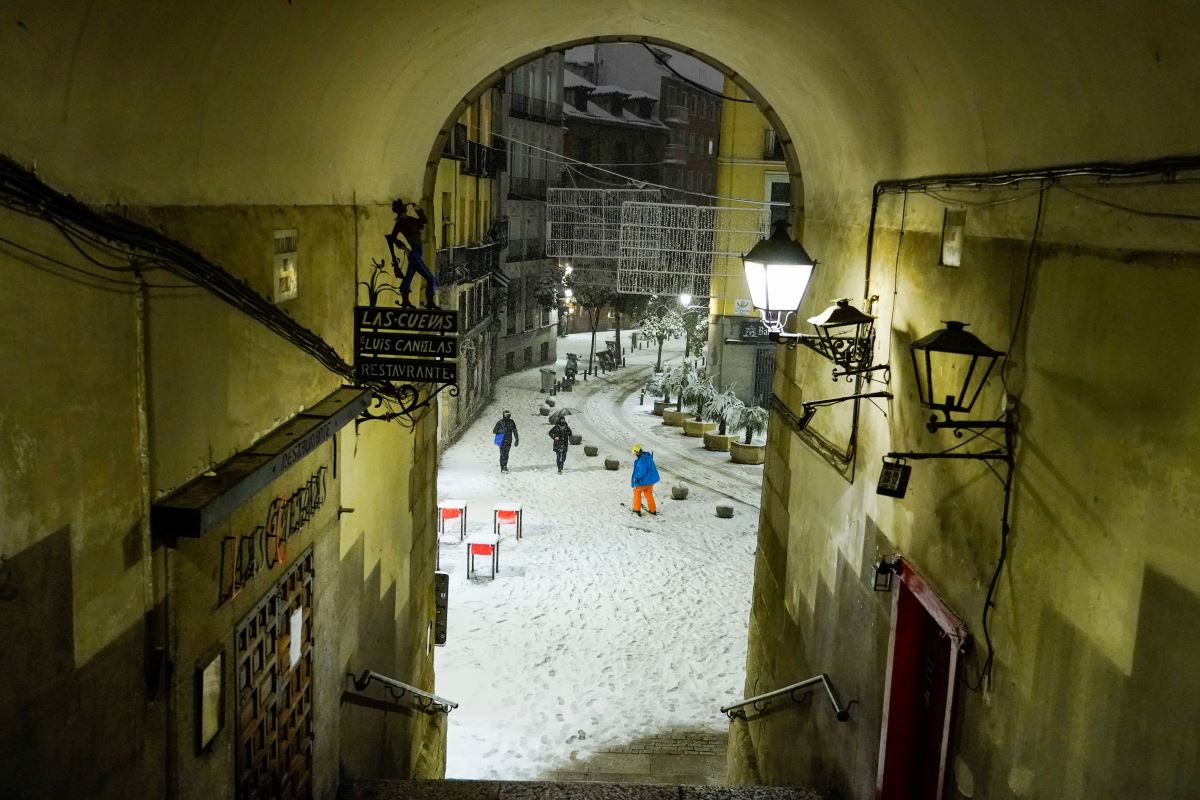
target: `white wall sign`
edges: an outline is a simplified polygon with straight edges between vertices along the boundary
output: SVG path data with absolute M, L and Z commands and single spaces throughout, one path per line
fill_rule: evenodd
M 273 299 L 276 304 L 296 298 L 298 294 L 298 233 L 296 229 L 274 230 L 274 242 Z
M 747 298 L 738 298 L 734 300 L 734 308 L 733 312 L 735 316 L 748 316 L 752 315 L 754 309 L 752 300 Z

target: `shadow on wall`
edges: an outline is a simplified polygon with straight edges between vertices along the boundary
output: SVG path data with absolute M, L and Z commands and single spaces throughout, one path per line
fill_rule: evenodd
M 873 574 L 872 565 L 878 554 L 894 552 L 894 547 L 876 523 L 868 516 L 857 566 L 837 552 L 834 585 L 830 586 L 820 579 L 804 590 L 810 594 L 799 600 L 799 622 L 794 621 L 784 605 L 782 592 L 771 597 L 756 596 L 752 613 L 747 695 L 771 691 L 823 672 L 828 673 L 844 704 L 854 700 L 850 722 L 837 722 L 833 708 L 821 689 L 799 704 L 779 703 L 768 713 L 751 717 L 750 723 L 735 722 L 730 728 L 730 779 L 734 782 L 759 782 L 769 785 L 809 785 L 833 797 L 873 797 L 891 612 L 891 593 L 874 593 L 863 577 Z M 788 548 L 801 546 L 793 539 L 785 548 L 772 531 L 764 527 L 760 536 L 760 572 L 788 564 Z M 760 579 L 756 588 L 773 585 Z M 837 627 L 826 622 L 839 619 Z
M 1029 721 L 1020 728 L 1040 731 L 1042 735 L 1016 747 L 1011 773 L 980 782 L 997 787 L 1006 783 L 1015 791 L 1032 786 L 1037 796 L 1064 797 L 1171 799 L 1192 796 L 1200 782 L 1200 737 L 1195 736 L 1196 721 L 1200 716 L 1200 683 L 1194 679 L 1198 648 L 1191 627 L 1182 627 L 1200 619 L 1200 598 L 1162 573 L 1148 568 L 1144 573 L 1132 674 L 1126 677 L 1092 646 L 1069 621 L 1048 606 L 1041 615 Z
M 145 628 L 141 623 L 130 627 L 78 669 L 74 662 L 74 607 L 70 527 L 63 527 L 5 562 L 0 579 L 0 790 L 0 797 L 76 797 L 103 798 L 163 796 L 161 754 L 146 754 L 142 734 L 131 738 L 130 731 L 143 732 L 147 740 L 160 741 L 165 727 L 165 701 L 147 706 Z
M 395 616 L 396 588 L 394 583 L 385 594 L 381 592 L 381 566 L 378 562 L 367 578 L 363 581 L 365 537 L 360 535 L 340 563 L 338 594 L 340 598 L 354 599 L 337 622 L 344 628 L 356 626 L 357 630 L 352 650 L 346 654 L 342 671 L 343 687 L 339 700 L 341 710 L 339 772 L 342 779 L 365 777 L 406 777 L 409 770 L 406 733 L 413 715 L 396 708 L 381 711 L 380 707 L 347 702 L 345 688 L 348 684 L 344 677 L 350 673 L 359 674 L 368 669 L 387 674 L 396 654 L 396 626 L 393 621 Z M 391 676 L 405 681 L 404 676 Z

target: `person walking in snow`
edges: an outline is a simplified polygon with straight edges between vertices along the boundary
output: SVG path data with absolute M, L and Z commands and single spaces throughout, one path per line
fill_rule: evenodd
M 562 474 L 572 433 L 564 415 L 560 415 L 557 421 L 551 428 L 548 434 L 552 440 L 552 444 L 555 455 L 558 474 Z
M 501 418 L 492 429 L 495 436 L 495 443 L 500 447 L 500 464 L 501 472 L 509 472 L 508 465 L 510 447 L 519 445 L 519 438 L 516 423 L 512 420 L 510 411 L 504 410 Z
M 660 477 L 654 461 L 653 454 L 643 450 L 640 445 L 634 445 L 631 450 L 634 460 L 631 483 L 633 490 L 633 500 L 632 511 L 640 516 L 643 497 L 650 515 L 657 515 L 655 501 L 653 494 L 653 485 L 659 481 Z

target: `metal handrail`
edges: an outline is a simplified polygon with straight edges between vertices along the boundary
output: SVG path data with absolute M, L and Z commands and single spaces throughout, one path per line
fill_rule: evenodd
M 435 713 L 439 712 L 448 714 L 451 710 L 458 707 L 458 703 L 424 691 L 412 686 L 370 670 L 365 670 L 359 678 L 352 673 L 347 676 L 352 680 L 357 691 L 365 691 L 372 681 L 380 683 L 387 687 L 393 700 L 399 700 L 406 694 L 411 694 L 415 700 L 419 709 L 428 713 Z
M 850 719 L 850 708 L 856 701 L 851 701 L 847 706 L 842 706 L 827 675 L 823 673 L 780 689 L 745 699 L 737 703 L 722 707 L 720 711 L 731 719 L 738 718 L 746 720 L 746 713 L 743 709 L 747 706 L 753 706 L 755 711 L 762 713 L 770 701 L 778 697 L 787 696 L 795 703 L 800 704 L 804 698 L 798 698 L 795 692 L 821 682 L 834 709 L 838 721 L 845 722 Z M 812 695 L 808 691 L 805 696 Z

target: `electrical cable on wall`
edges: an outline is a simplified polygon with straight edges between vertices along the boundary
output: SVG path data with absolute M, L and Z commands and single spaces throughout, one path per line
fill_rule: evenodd
M 139 269 L 139 264 L 156 267 L 205 289 L 231 306 L 254 319 L 316 359 L 322 366 L 351 383 L 357 383 L 353 369 L 330 344 L 313 331 L 303 326 L 239 279 L 184 245 L 158 232 L 113 213 L 97 211 L 67 195 L 57 192 L 7 156 L 0 156 L 0 205 L 28 216 L 45 220 L 59 229 L 85 234 L 89 241 L 99 241 L 113 253 L 121 253 L 130 258 L 131 269 Z M 94 277 L 138 287 L 143 284 L 97 275 L 54 260 L 59 265 Z M 380 393 L 393 394 L 397 391 L 389 384 L 367 384 Z M 42 257 L 15 243 L 6 241 L 9 245 Z M 168 286 L 151 286 L 155 288 L 185 288 Z

